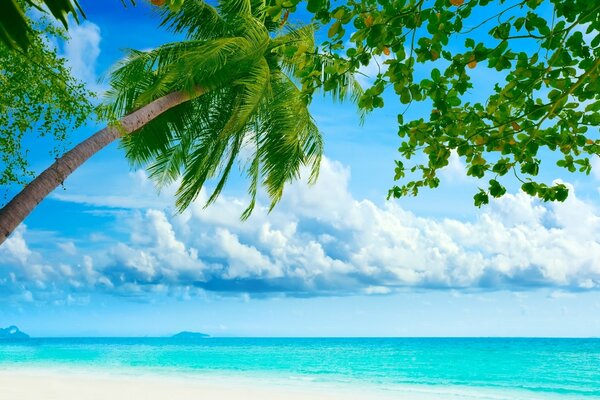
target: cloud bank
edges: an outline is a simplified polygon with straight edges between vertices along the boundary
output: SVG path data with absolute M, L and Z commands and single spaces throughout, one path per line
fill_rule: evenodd
M 208 291 L 226 294 L 313 296 L 358 294 L 384 294 L 407 288 L 483 290 L 522 290 L 544 287 L 572 291 L 600 289 L 600 213 L 573 194 L 562 204 L 543 204 L 521 193 L 508 195 L 485 208 L 471 221 L 419 217 L 391 201 L 380 206 L 368 200 L 354 198 L 348 190 L 350 170 L 336 161 L 324 160 L 320 181 L 312 188 L 300 182 L 289 187 L 281 204 L 269 215 L 264 203 L 246 223 L 240 222 L 239 217 L 247 203 L 243 198 L 223 197 L 207 210 L 203 208 L 205 198 L 200 199 L 181 215 L 175 215 L 166 205 L 171 195 L 168 190 L 158 198 L 142 173 L 132 174 L 129 190 L 144 207 L 154 203 L 157 207 L 137 208 L 127 193 L 110 197 L 61 195 L 63 200 L 82 202 L 94 209 L 115 214 L 115 230 L 126 235 L 115 235 L 111 232 L 91 232 L 87 238 L 59 238 L 54 249 L 41 251 L 26 242 L 30 232 L 23 225 L 0 248 L 0 301 L 63 301 L 70 296 L 104 293 L 144 298 L 156 292 L 180 296 L 195 296 Z
M 81 24 L 73 24 L 69 31 L 69 39 L 65 42 L 64 55 L 74 77 L 88 84 L 93 88 L 97 88 L 97 82 L 98 80 L 95 69 L 97 60 L 100 54 L 100 48 L 101 36 L 100 29 L 96 24 L 86 21 Z

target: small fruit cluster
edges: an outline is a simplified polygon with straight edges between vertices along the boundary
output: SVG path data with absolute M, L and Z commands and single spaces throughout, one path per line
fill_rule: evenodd
M 180 9 L 183 4 L 184 0 L 150 0 L 151 4 L 158 7 L 162 7 L 166 5 L 168 5 L 171 10 L 176 11 Z

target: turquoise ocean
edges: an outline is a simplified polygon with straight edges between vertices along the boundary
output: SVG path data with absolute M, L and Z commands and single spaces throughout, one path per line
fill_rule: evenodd
M 213 338 L 189 340 L 157 338 L 48 338 L 11 342 L 0 342 L 0 371 L 31 367 L 60 371 L 64 369 L 118 371 L 132 374 L 157 373 L 164 375 L 238 377 L 270 381 L 350 387 L 357 385 L 399 393 L 413 392 L 430 393 L 432 398 L 473 399 L 600 399 L 600 339 L 458 338 Z

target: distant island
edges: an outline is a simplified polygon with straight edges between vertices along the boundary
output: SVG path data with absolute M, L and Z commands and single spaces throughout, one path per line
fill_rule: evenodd
M 7 328 L 3 328 L 5 329 L 0 328 L 0 340 L 11 339 L 11 340 L 18 339 L 18 340 L 29 339 L 29 335 L 19 330 L 19 328 L 15 326 L 10 326 Z
M 172 338 L 181 339 L 198 339 L 210 337 L 210 335 L 202 333 L 196 332 L 183 331 L 172 336 Z

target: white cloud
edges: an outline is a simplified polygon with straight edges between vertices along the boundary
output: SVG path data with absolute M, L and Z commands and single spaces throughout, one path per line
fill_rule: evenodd
M 157 196 L 158 191 L 147 177 L 144 171 L 138 170 L 139 171 L 129 173 L 124 183 L 120 185 L 112 180 L 111 184 L 111 194 L 106 194 L 105 186 L 99 185 L 92 186 L 90 193 L 69 191 L 56 191 L 51 194 L 51 197 L 58 200 L 77 203 L 104 208 L 131 209 L 166 208 L 173 204 L 172 199 L 175 193 L 175 188 L 171 187 L 162 190 L 162 196 Z M 130 190 L 133 186 L 136 190 Z M 121 170 L 115 172 L 121 172 Z
M 383 74 L 388 70 L 388 66 L 385 61 L 392 58 L 391 56 L 377 55 L 372 57 L 367 66 L 362 66 L 358 69 L 357 80 L 360 85 L 365 89 L 371 86 L 379 74 Z
M 575 294 L 570 292 L 566 292 L 561 290 L 554 290 L 556 291 L 552 291 L 548 296 L 549 298 L 554 300 L 558 299 L 567 298 L 571 298 L 575 297 Z
M 20 225 L 15 231 L 0 248 L 0 254 L 4 260 L 8 260 L 14 263 L 25 264 L 32 253 L 28 247 L 23 237 L 23 234 L 26 229 L 26 225 Z
M 592 170 L 592 174 L 596 179 L 600 180 L 600 157 L 596 155 L 594 155 L 591 160 Z
M 77 254 L 77 250 L 74 242 L 72 241 L 65 241 L 67 242 L 62 242 L 57 244 L 57 247 L 66 253 L 66 254 L 73 255 Z
M 110 239 L 110 232 L 104 232 L 101 252 L 92 241 L 88 250 L 80 240 L 74 254 L 43 254 L 27 246 L 25 227 L 20 228 L 0 249 L 0 287 L 9 288 L 8 292 L 21 294 L 28 290 L 37 299 L 55 291 L 85 293 L 99 291 L 133 295 L 159 291 L 185 296 L 205 290 L 254 294 L 283 293 L 302 296 L 351 293 L 384 294 L 405 287 L 464 289 L 525 289 L 540 286 L 562 291 L 600 289 L 600 214 L 593 206 L 577 198 L 573 190 L 565 203 L 541 203 L 522 193 L 507 195 L 484 208 L 473 221 L 419 217 L 391 202 L 379 206 L 368 200 L 354 198 L 349 191 L 350 170 L 337 162 L 324 159 L 320 181 L 313 187 L 297 182 L 287 189 L 281 204 L 269 215 L 265 203 L 260 204 L 251 218 L 245 224 L 238 219 L 246 205 L 245 199 L 222 197 L 211 207 L 203 209 L 205 194 L 181 215 L 173 215 L 161 207 L 167 195 L 155 199 L 156 207 L 144 211 L 134 208 L 117 216 L 117 223 L 130 234 L 126 239 Z M 133 176 L 130 193 L 139 193 L 148 186 L 141 176 Z M 86 204 L 107 204 L 101 199 L 88 198 Z M 130 206 L 126 200 L 120 207 Z
M 64 56 L 67 61 L 67 65 L 71 70 L 72 75 L 77 79 L 85 83 L 93 91 L 101 94 L 107 89 L 98 83 L 98 77 L 96 71 L 97 60 L 100 54 L 101 31 L 97 25 L 89 21 L 85 21 L 80 24 L 71 23 L 68 31 L 69 39 L 65 42 L 64 49 Z
M 465 164 L 457 153 L 456 151 L 452 151 L 449 158 L 447 166 L 441 169 L 439 173 L 443 180 L 451 183 L 458 182 L 465 182 L 474 181 L 475 179 L 468 176 L 467 173 L 467 169 Z

